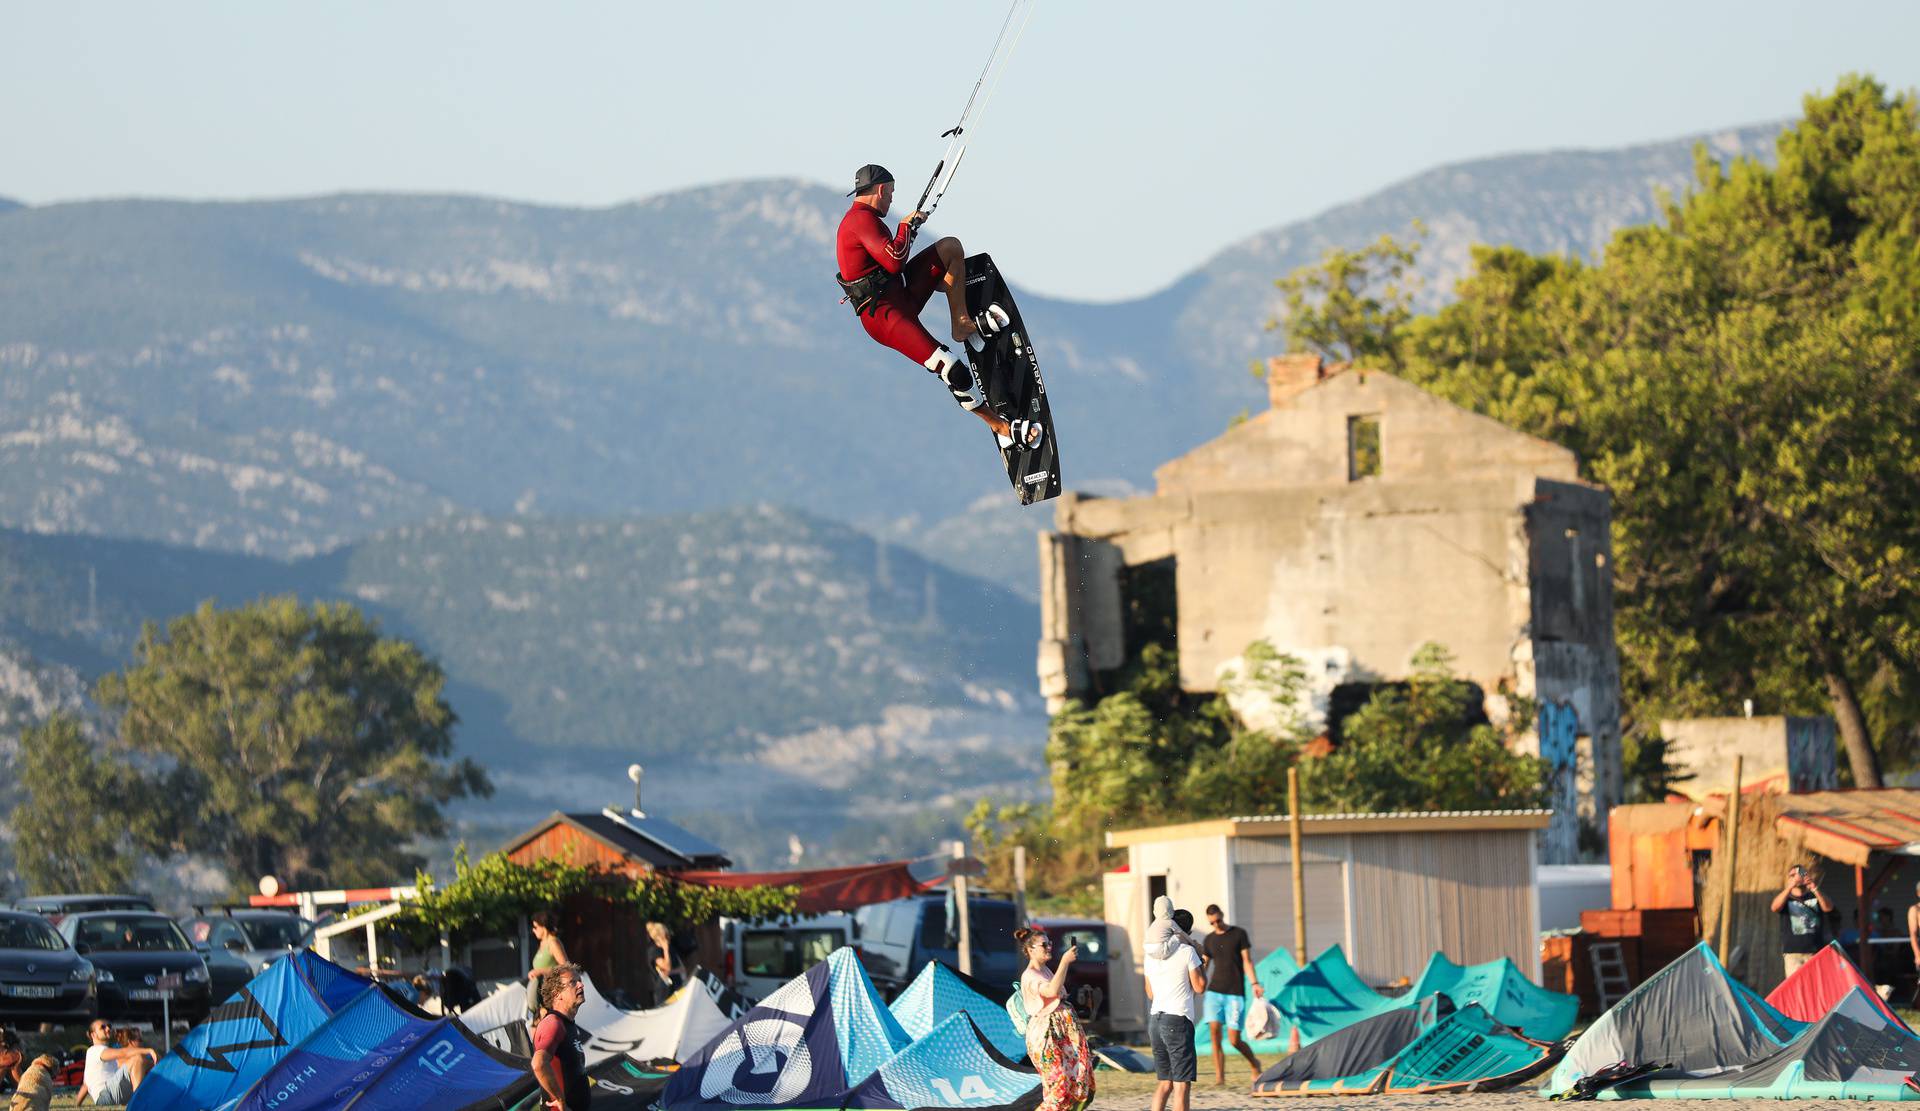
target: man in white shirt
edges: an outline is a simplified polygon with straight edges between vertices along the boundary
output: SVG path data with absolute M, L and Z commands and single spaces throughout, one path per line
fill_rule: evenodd
M 1195 1025 L 1198 1015 L 1197 995 L 1205 989 L 1199 954 L 1191 945 L 1178 945 L 1166 959 L 1145 958 L 1144 971 L 1147 991 L 1150 1001 L 1149 1034 L 1158 1082 L 1152 1102 L 1152 1111 L 1167 1111 L 1170 1097 L 1175 1111 L 1190 1111 L 1191 1086 L 1196 1078 Z M 1184 916 L 1183 931 L 1191 927 L 1191 916 L 1181 911 L 1175 917 Z
M 92 1043 L 86 1053 L 83 1081 L 85 1095 L 95 1104 L 122 1104 L 127 1103 L 157 1057 L 157 1053 L 149 1047 L 114 1047 L 113 1030 L 108 1022 L 96 1019 L 89 1027 L 89 1036 Z

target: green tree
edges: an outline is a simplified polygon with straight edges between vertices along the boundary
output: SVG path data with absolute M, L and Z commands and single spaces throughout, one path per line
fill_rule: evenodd
M 1854 784 L 1881 783 L 1876 730 L 1910 753 L 1920 641 L 1920 557 L 1911 508 L 1920 502 L 1920 168 L 1920 119 L 1912 95 L 1893 96 L 1870 78 L 1848 77 L 1830 95 L 1808 97 L 1803 119 L 1780 135 L 1774 168 L 1744 160 L 1722 168 L 1701 149 L 1693 192 L 1667 205 L 1660 225 L 1622 229 L 1595 263 L 1531 256 L 1511 248 L 1480 248 L 1454 303 L 1424 318 L 1373 321 L 1368 339 L 1342 339 L 1444 397 L 1574 449 L 1586 475 L 1614 492 L 1616 610 L 1628 709 L 1638 723 L 1670 715 L 1729 712 L 1745 697 L 1787 712 L 1829 711 L 1838 722 Z M 1353 285 L 1351 258 L 1329 261 L 1328 276 Z
M 453 799 L 492 791 L 484 772 L 470 760 L 450 760 L 455 715 L 442 697 L 446 678 L 438 665 L 407 641 L 386 637 L 356 607 L 280 597 L 225 611 L 208 604 L 159 628 L 149 624 L 135 648 L 133 665 L 98 682 L 96 700 L 117 716 L 119 747 L 163 767 L 146 778 L 144 794 L 162 814 L 150 827 L 149 846 L 158 853 L 201 852 L 218 859 L 236 880 L 272 873 L 290 886 L 387 882 L 418 869 L 420 857 L 408 847 L 420 838 L 442 836 L 448 829 L 440 808 Z
M 1425 228 L 1416 221 L 1413 242 L 1404 244 L 1387 235 L 1356 251 L 1333 247 L 1316 265 L 1298 269 L 1275 282 L 1282 295 L 1283 317 L 1266 323 L 1269 331 L 1284 326 L 1290 347 L 1315 352 L 1337 362 L 1356 362 L 1386 370 L 1397 369 L 1399 331 L 1412 317 L 1412 295 L 1419 282 L 1411 273 Z
M 112 891 L 129 889 L 139 855 L 121 806 L 138 796 L 132 789 L 138 777 L 113 757 L 102 758 L 72 715 L 58 714 L 22 731 L 17 771 L 25 796 L 10 814 L 17 866 L 35 891 Z
M 1013 847 L 1025 847 L 1034 902 L 1065 911 L 1090 912 L 1099 907 L 1099 873 L 1114 863 L 1104 838 L 1112 830 L 1233 815 L 1284 813 L 1288 769 L 1301 767 L 1302 807 L 1309 812 L 1517 808 L 1543 803 L 1543 764 L 1513 749 L 1518 735 L 1477 722 L 1476 688 L 1452 675 L 1452 659 L 1438 645 L 1425 645 L 1415 656 L 1414 676 L 1403 688 L 1387 687 L 1345 722 L 1345 739 L 1329 756 L 1307 757 L 1306 672 L 1300 661 L 1259 640 L 1243 652 L 1240 666 L 1222 674 L 1218 694 L 1186 692 L 1179 687 L 1177 655 L 1164 644 L 1149 643 L 1120 675 L 1122 687 L 1090 706 L 1072 702 L 1054 718 L 1048 749 L 1054 794 L 1052 805 L 977 803 L 965 820 L 977 854 L 988 862 L 990 885 L 1010 884 Z M 1530 717 L 1523 702 L 1513 718 L 1522 725 Z
M 595 896 L 633 906 L 642 920 L 662 922 L 672 928 L 708 922 L 722 916 L 754 921 L 794 913 L 799 889 L 791 887 L 716 888 L 683 883 L 653 872 L 635 879 L 600 867 L 549 858 L 522 864 L 496 852 L 472 862 L 463 843 L 455 849 L 453 880 L 442 887 L 423 871 L 415 879 L 421 894 L 396 917 L 396 926 L 422 942 L 441 933 L 497 932 L 517 924 L 522 916 L 559 906 L 579 896 Z
M 1538 758 L 1514 750 L 1518 736 L 1485 723 L 1476 724 L 1478 688 L 1454 676 L 1451 656 L 1440 645 L 1428 643 L 1416 652 L 1411 676 L 1405 684 L 1383 687 L 1344 721 L 1342 742 L 1324 757 L 1302 762 L 1302 808 L 1310 812 L 1382 812 L 1472 809 L 1520 809 L 1544 804 L 1545 766 Z M 1528 719 L 1524 711 L 1512 715 L 1522 729 Z

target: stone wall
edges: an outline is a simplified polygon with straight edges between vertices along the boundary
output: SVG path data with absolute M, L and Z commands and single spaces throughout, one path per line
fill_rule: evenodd
M 1056 505 L 1056 532 L 1042 538 L 1041 689 L 1055 709 L 1139 650 L 1126 642 L 1128 568 L 1172 560 L 1181 682 L 1188 691 L 1212 691 L 1256 639 L 1307 662 L 1315 712 L 1323 715 L 1337 686 L 1404 679 L 1416 649 L 1435 641 L 1453 654 L 1457 673 L 1482 688 L 1491 719 L 1507 721 L 1516 694 L 1541 703 L 1540 753 L 1558 768 L 1562 816 L 1546 833 L 1549 863 L 1576 860 L 1579 820 L 1603 834 L 1606 814 L 1621 798 L 1618 658 L 1613 636 L 1609 495 L 1579 481 L 1571 452 L 1458 408 L 1390 375 L 1289 358 L 1269 365 L 1269 388 L 1276 406 L 1158 469 L 1153 496 L 1112 500 L 1066 495 Z M 1353 451 L 1355 421 L 1370 422 L 1365 441 L 1378 449 L 1360 466 Z

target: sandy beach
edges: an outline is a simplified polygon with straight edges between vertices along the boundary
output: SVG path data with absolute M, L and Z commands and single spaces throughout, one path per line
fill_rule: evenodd
M 1534 1083 L 1505 1092 L 1430 1096 L 1342 1096 L 1277 1098 L 1256 1098 L 1250 1095 L 1243 1079 L 1230 1080 L 1227 1087 L 1212 1087 L 1210 1075 L 1203 1071 L 1201 1083 L 1194 1090 L 1192 1107 L 1206 1111 L 1274 1111 L 1281 1108 L 1305 1106 L 1324 1111 L 1539 1111 L 1546 1105 Z M 1154 1084 L 1152 1076 L 1101 1071 L 1093 1109 L 1145 1109 L 1150 1105 Z M 1781 1100 L 1720 1100 L 1714 1102 L 1714 1108 L 1781 1107 Z M 1796 1108 L 1859 1106 L 1856 1101 L 1793 1101 Z M 1634 1106 L 1652 1109 L 1654 1101 L 1640 1101 Z

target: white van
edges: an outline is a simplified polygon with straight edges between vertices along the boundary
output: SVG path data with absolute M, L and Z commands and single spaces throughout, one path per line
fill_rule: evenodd
M 725 980 L 735 990 L 756 1003 L 839 948 L 853 943 L 853 918 L 847 913 L 831 913 L 750 923 L 728 919 L 723 921 L 725 941 Z

